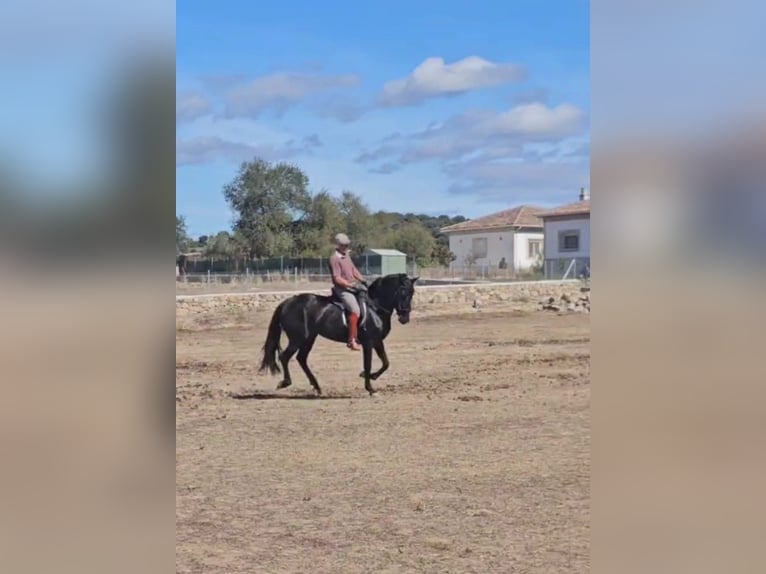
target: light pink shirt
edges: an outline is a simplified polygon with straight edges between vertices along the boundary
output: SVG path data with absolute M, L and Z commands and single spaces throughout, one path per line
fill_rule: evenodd
M 341 254 L 337 249 L 330 258 L 330 266 L 333 279 L 333 283 L 336 283 L 336 278 L 339 277 L 353 283 L 355 280 L 354 274 L 355 266 L 348 254 Z

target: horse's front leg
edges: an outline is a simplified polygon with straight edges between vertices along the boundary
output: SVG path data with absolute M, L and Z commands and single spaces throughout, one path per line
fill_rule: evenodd
M 372 349 L 372 347 L 369 342 L 365 342 L 363 346 L 363 369 L 365 384 L 365 388 L 371 396 L 376 392 L 373 388 L 371 384 Z
M 382 363 L 382 367 L 370 375 L 371 380 L 376 380 L 388 369 L 390 365 L 385 348 L 383 340 L 379 340 L 372 346 Z M 360 373 L 360 377 L 365 377 L 365 372 L 364 370 Z

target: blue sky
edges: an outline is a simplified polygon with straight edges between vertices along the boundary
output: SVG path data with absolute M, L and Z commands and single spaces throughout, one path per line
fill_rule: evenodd
M 303 168 L 314 191 L 325 188 L 336 195 L 347 189 L 359 194 L 371 208 L 474 217 L 521 203 L 552 205 L 575 199 L 580 187 L 589 185 L 589 3 L 581 0 L 492 2 L 445 1 L 336 3 L 300 1 L 216 3 L 186 0 L 177 4 L 177 213 L 185 215 L 192 236 L 230 228 L 231 216 L 220 189 L 235 176 L 239 163 L 256 155 L 274 161 L 287 160 Z

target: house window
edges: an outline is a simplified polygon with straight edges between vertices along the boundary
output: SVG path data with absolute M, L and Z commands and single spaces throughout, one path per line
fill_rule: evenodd
M 580 230 L 568 230 L 559 232 L 559 252 L 575 251 L 579 250 L 579 244 Z
M 533 259 L 539 256 L 542 250 L 542 240 L 536 239 L 528 239 L 528 258 Z
M 487 238 L 473 238 L 472 243 L 472 254 L 474 258 L 479 259 L 487 257 Z

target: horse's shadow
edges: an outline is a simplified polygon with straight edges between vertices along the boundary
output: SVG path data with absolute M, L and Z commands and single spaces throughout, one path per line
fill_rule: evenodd
M 246 393 L 233 393 L 229 395 L 231 399 L 240 400 L 330 400 L 345 399 L 345 400 L 357 398 L 349 394 L 317 395 L 313 392 L 309 392 L 297 394 L 288 394 L 266 391 L 254 391 Z

